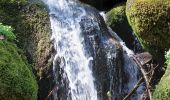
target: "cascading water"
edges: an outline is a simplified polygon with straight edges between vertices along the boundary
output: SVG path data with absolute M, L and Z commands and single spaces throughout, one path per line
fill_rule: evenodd
M 57 53 L 54 58 L 53 67 L 54 73 L 56 73 L 56 68 L 58 60 L 59 57 L 61 61 L 59 65 L 63 72 L 65 76 L 63 77 L 67 77 L 69 82 L 68 81 L 69 87 L 67 100 L 97 100 L 97 92 L 94 85 L 94 79 L 92 75 L 91 67 L 90 63 L 93 59 L 90 54 L 87 49 L 84 48 L 84 39 L 82 36 L 79 22 L 80 24 L 81 18 L 87 13 L 80 7 L 76 6 L 76 1 L 74 0 L 45 0 L 47 1 L 43 1 L 48 5 L 50 12 L 50 16 L 52 31 L 52 35 L 51 39 L 52 39 L 54 43 L 54 47 Z M 57 78 L 57 76 L 59 74 L 55 74 Z M 57 96 L 56 98 L 53 99 L 57 99 Z
M 48 5 L 50 14 L 50 18 L 52 31 L 52 35 L 51 39 L 54 44 L 54 48 L 56 52 L 53 63 L 53 68 L 56 84 L 55 88 L 53 92 L 55 100 L 108 100 L 107 92 L 111 94 L 110 99 L 117 100 L 121 100 L 125 94 L 129 93 L 134 86 L 137 82 L 138 78 L 137 79 L 138 73 L 137 66 L 130 57 L 134 55 L 134 53 L 126 47 L 120 38 L 111 30 L 107 28 L 102 18 L 99 14 L 97 10 L 86 5 L 81 4 L 78 0 L 43 0 Z M 140 90 L 138 90 L 132 99 L 139 100 Z M 121 48 L 123 48 L 123 54 L 122 53 Z M 122 54 L 124 59 L 121 58 Z M 93 75 L 95 75 L 95 81 Z M 101 14 L 104 15 L 104 13 Z

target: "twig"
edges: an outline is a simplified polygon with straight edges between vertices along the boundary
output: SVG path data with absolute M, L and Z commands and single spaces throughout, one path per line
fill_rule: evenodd
M 140 79 L 137 83 L 133 89 L 134 90 L 130 90 L 132 91 L 127 95 L 126 96 L 123 100 L 129 100 L 127 99 L 133 95 L 133 94 L 138 88 L 142 82 L 143 82 L 144 78 L 140 78 Z
M 155 72 L 155 69 L 159 67 L 159 63 L 157 66 L 153 68 L 150 79 L 149 80 L 149 84 L 151 85 L 152 78 Z
M 159 67 L 159 63 L 157 66 L 153 68 L 148 72 L 145 74 L 148 75 L 154 71 L 155 71 L 155 69 Z

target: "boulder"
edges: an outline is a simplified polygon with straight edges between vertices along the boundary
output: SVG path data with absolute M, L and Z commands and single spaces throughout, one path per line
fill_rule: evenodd
M 169 26 L 170 20 L 170 1 L 168 0 L 127 0 L 126 10 L 126 14 L 128 18 L 128 20 L 132 28 L 139 40 L 143 47 L 147 50 L 155 57 L 152 57 L 158 61 L 159 61 L 163 60 L 164 56 L 164 50 L 168 50 L 170 47 L 170 30 Z

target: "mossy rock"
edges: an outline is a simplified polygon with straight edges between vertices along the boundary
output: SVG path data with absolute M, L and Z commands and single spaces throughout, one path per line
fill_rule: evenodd
M 126 3 L 124 2 L 121 3 L 116 5 L 105 15 L 107 15 L 107 19 L 106 24 L 112 28 L 112 30 L 116 32 L 125 42 L 127 46 L 131 48 L 133 47 L 134 37 L 132 33 L 132 30 L 128 22 L 126 15 Z
M 6 41 L 7 40 L 3 40 L 1 41 L 0 42 L 0 80 L 0 100 L 36 100 L 37 98 L 37 89 L 38 91 L 36 80 L 33 74 L 30 66 L 27 62 L 21 51 L 17 47 L 14 43 Z
M 156 100 L 169 100 L 170 94 L 170 49 L 167 53 L 166 57 L 167 61 L 166 60 L 167 65 L 166 72 L 165 73 L 161 79 L 158 85 L 157 85 L 155 90 L 153 94 L 153 99 Z
M 144 48 L 151 52 L 149 53 L 155 54 L 154 56 L 158 58 L 159 59 L 162 54 L 163 54 L 164 50 L 168 50 L 170 47 L 170 7 L 170 1 L 168 0 L 127 0 L 126 13 L 129 22 L 132 27 L 133 30 Z M 159 53 L 160 51 L 161 53 L 160 55 Z

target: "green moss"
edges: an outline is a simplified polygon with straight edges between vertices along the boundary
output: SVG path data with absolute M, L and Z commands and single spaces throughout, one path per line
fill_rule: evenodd
M 125 10 L 126 8 L 126 3 L 122 3 L 120 4 L 119 4 L 113 7 L 113 9 L 107 13 L 107 24 L 112 27 L 114 27 L 112 28 L 116 27 L 117 24 L 122 24 L 126 21 L 127 21 Z
M 11 42 L 9 42 L 5 40 L 6 41 L 0 41 L 0 79 L 0 99 L 3 100 L 36 100 L 37 98 L 37 84 L 34 76 L 33 75 L 33 74 L 29 68 L 30 67 L 21 53 L 21 52 L 16 46 L 16 45 Z
M 144 48 L 150 51 L 152 51 L 151 54 L 152 52 L 158 50 L 156 51 L 166 50 L 170 48 L 170 24 L 169 26 L 170 20 L 170 1 L 168 0 L 128 0 L 127 3 L 126 10 L 126 14 L 128 18 L 128 20 L 134 31 L 136 35 L 139 39 Z M 155 48 L 150 48 L 153 47 Z
M 170 94 L 170 49 L 167 53 L 166 57 L 167 61 L 166 60 L 167 66 L 167 67 L 166 71 L 164 75 L 161 79 L 160 83 L 157 85 L 155 90 L 153 94 L 153 99 L 156 100 L 169 100 Z

